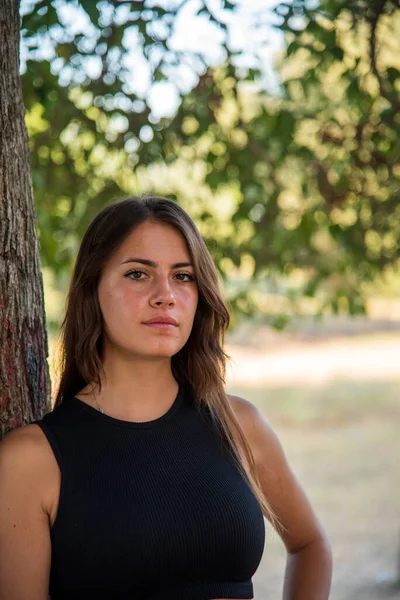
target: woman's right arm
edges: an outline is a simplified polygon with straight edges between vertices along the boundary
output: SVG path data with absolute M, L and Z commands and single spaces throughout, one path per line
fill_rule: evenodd
M 51 548 L 49 516 L 44 500 L 46 487 L 46 475 L 43 458 L 43 445 L 37 434 L 37 425 L 28 425 L 7 433 L 0 444 L 0 600 L 48 600 L 51 557 Z

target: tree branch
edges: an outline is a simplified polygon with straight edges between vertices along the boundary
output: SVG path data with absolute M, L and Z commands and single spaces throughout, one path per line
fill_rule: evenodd
M 387 85 L 387 84 L 379 70 L 377 64 L 377 48 L 376 31 L 380 16 L 383 14 L 386 3 L 387 5 L 387 0 L 377 0 L 374 6 L 370 17 L 367 16 L 367 21 L 369 22 L 371 30 L 370 33 L 370 62 L 372 70 L 378 82 L 381 95 L 389 101 L 389 102 L 396 111 L 400 111 L 400 102 L 397 95 L 393 94 Z

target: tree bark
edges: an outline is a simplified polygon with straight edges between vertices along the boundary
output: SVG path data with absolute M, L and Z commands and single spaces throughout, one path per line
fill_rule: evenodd
M 19 49 L 20 29 L 19 0 L 0 0 L 0 439 L 10 430 L 40 418 L 50 410 L 50 384 L 47 361 L 48 351 L 44 309 L 42 277 L 39 264 L 38 243 L 36 231 L 36 216 L 32 189 L 30 157 L 27 132 L 24 119 L 25 114 L 19 70 Z

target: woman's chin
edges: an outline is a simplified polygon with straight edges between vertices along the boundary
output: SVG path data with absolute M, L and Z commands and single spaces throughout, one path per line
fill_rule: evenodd
M 156 347 L 148 348 L 142 352 L 144 356 L 150 359 L 153 358 L 155 359 L 160 358 L 170 358 L 179 352 L 182 347 L 182 345 L 173 344 L 169 344 L 160 344 Z

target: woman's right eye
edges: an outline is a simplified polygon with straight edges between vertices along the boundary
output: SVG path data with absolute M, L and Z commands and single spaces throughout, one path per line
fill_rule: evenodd
M 143 279 L 139 276 L 141 275 L 145 275 L 145 272 L 140 270 L 135 269 L 128 272 L 125 276 L 135 280 L 139 280 Z

